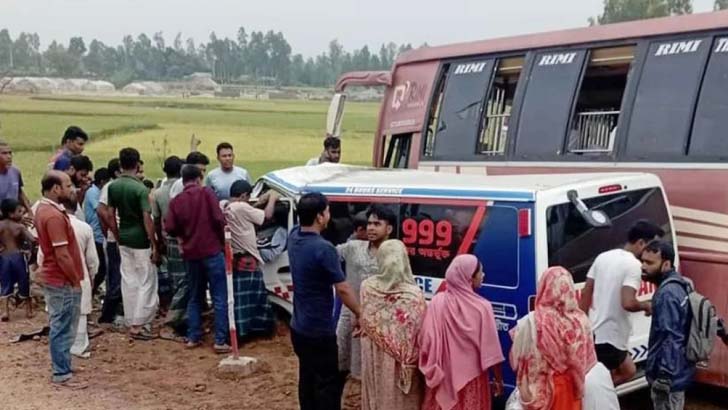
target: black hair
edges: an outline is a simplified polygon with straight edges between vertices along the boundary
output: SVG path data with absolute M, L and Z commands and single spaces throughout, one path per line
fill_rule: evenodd
M 662 240 L 653 240 L 645 247 L 644 251 L 660 255 L 661 261 L 669 261 L 673 267 L 674 266 L 675 258 L 675 251 L 673 245 L 669 242 Z
M 331 148 L 337 149 L 341 147 L 341 140 L 337 137 L 331 136 L 327 136 L 324 141 L 324 148 L 327 150 Z
M 138 167 L 141 158 L 139 151 L 134 148 L 128 147 L 120 150 L 119 154 L 119 158 L 120 166 L 122 170 L 132 170 Z
M 150 190 L 154 189 L 154 185 L 153 181 L 152 181 L 148 179 L 145 179 L 141 182 L 143 182 L 144 186 L 148 188 Z
M 84 155 L 76 155 L 72 157 L 70 162 L 72 167 L 77 171 L 86 171 L 90 172 L 93 171 L 93 164 L 89 157 Z
M 193 151 L 188 154 L 186 158 L 185 163 L 191 165 L 209 165 L 210 161 L 206 155 L 202 153 L 197 151 Z
M 355 230 L 356 230 L 360 228 L 366 228 L 368 224 L 368 220 L 367 211 L 363 211 L 354 215 L 353 221 L 354 229 Z
M 63 136 L 61 140 L 61 144 L 64 145 L 67 141 L 72 140 L 79 138 L 83 139 L 84 141 L 88 141 L 89 138 L 86 132 L 79 127 L 75 126 L 69 126 L 65 131 Z
M 42 178 L 41 182 L 42 192 L 48 192 L 52 190 L 54 186 L 59 185 L 57 186 L 62 186 L 62 181 L 58 174 L 54 173 L 48 173 Z
M 102 168 L 97 169 L 94 173 L 94 184 L 100 187 L 104 181 L 107 181 L 111 179 L 110 173 L 109 172 L 107 168 L 102 167 Z
M 380 220 L 386 221 L 389 225 L 395 228 L 397 224 L 397 218 L 394 212 L 388 207 L 382 204 L 373 204 L 367 211 L 366 216 L 368 218 L 373 215 L 377 217 Z
M 8 198 L 3 200 L 0 204 L 0 209 L 2 213 L 2 217 L 6 219 L 10 217 L 10 214 L 14 213 L 21 204 L 17 199 Z
M 253 187 L 248 181 L 242 179 L 236 181 L 231 185 L 229 194 L 231 198 L 238 198 L 244 194 L 251 194 Z
M 113 158 L 108 162 L 107 167 L 111 179 L 115 179 L 116 177 L 116 173 L 120 172 L 121 170 L 120 162 L 119 158 Z
M 301 226 L 311 227 L 316 219 L 316 216 L 324 212 L 328 206 L 328 199 L 323 194 L 316 192 L 312 192 L 303 195 L 299 200 L 298 205 L 298 213 Z
M 187 164 L 182 167 L 181 172 L 183 183 L 186 183 L 197 179 L 202 178 L 202 171 L 196 166 Z
M 74 213 L 77 211 L 78 207 L 78 203 L 74 200 L 69 198 L 62 201 L 62 204 L 67 212 Z
M 168 178 L 179 178 L 182 166 L 184 164 L 182 160 L 177 156 L 170 156 L 164 161 L 163 171 Z
M 657 225 L 647 220 L 639 220 L 631 227 L 628 233 L 628 243 L 635 243 L 640 240 L 647 242 L 649 242 L 655 239 L 655 237 L 662 237 L 665 233 L 663 229 Z
M 218 156 L 219 155 L 221 150 L 226 149 L 233 150 L 233 146 L 229 143 L 227 142 L 223 142 L 219 144 L 218 144 L 216 148 L 216 152 Z

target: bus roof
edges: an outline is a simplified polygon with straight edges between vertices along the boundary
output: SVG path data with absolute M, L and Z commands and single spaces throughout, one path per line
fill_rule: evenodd
M 654 176 L 643 173 L 596 173 L 494 176 L 444 173 L 402 169 L 382 169 L 344 165 L 324 164 L 316 166 L 304 166 L 284 169 L 271 172 L 262 177 L 264 181 L 286 191 L 290 194 L 296 196 L 309 192 L 318 192 L 335 196 L 361 196 L 476 199 L 522 201 L 534 201 L 537 193 L 545 191 L 577 189 L 583 186 L 608 185 L 627 182 Z
M 414 62 L 436 60 L 473 55 L 566 46 L 580 44 L 622 40 L 655 36 L 712 30 L 715 29 L 728 28 L 728 10 L 722 11 L 652 19 L 563 30 L 557 31 L 491 39 L 440 46 L 419 48 L 405 53 L 397 59 L 396 64 L 400 65 Z

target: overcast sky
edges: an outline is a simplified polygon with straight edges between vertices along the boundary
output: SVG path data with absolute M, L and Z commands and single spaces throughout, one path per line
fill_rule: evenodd
M 600 14 L 603 0 L 322 0 L 0 0 L 0 28 L 7 27 L 14 38 L 21 31 L 38 32 L 44 47 L 54 39 L 66 42 L 72 36 L 80 35 L 88 41 L 94 37 L 108 44 L 118 45 L 125 34 L 153 33 L 162 30 L 169 44 L 179 31 L 184 36 L 206 41 L 212 30 L 219 36 L 235 38 L 238 27 L 243 26 L 248 30 L 282 31 L 296 53 L 312 56 L 318 54 L 326 48 L 329 41 L 335 38 L 342 42 L 348 51 L 366 44 L 377 50 L 382 42 L 411 43 L 416 46 L 426 42 L 432 45 L 587 25 L 587 17 Z M 695 12 L 712 10 L 713 0 L 693 0 Z

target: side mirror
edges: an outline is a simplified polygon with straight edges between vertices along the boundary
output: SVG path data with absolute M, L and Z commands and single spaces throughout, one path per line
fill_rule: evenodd
M 578 197 L 578 193 L 574 190 L 567 191 L 567 196 L 569 200 L 575 207 L 584 220 L 592 227 L 597 228 L 611 227 L 612 223 L 607 214 L 602 211 L 589 209 L 583 201 Z
M 346 95 L 342 93 L 336 93 L 333 97 L 328 110 L 326 128 L 326 133 L 331 136 L 340 137 L 345 103 L 346 99 Z

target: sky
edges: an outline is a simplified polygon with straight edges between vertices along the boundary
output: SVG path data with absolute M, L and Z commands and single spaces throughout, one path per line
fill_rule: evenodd
M 237 29 L 242 25 L 248 31 L 282 31 L 295 52 L 311 57 L 325 50 L 332 39 L 338 39 L 348 51 L 367 45 L 375 50 L 387 42 L 435 45 L 583 26 L 587 25 L 588 17 L 598 15 L 602 9 L 602 0 L 313 0 L 12 0 L 0 0 L 0 28 L 8 28 L 14 38 L 22 31 L 39 33 L 43 49 L 54 39 L 66 43 L 70 37 L 81 35 L 88 43 L 93 37 L 111 45 L 119 45 L 124 35 L 146 33 L 150 36 L 161 30 L 170 45 L 179 31 L 184 38 L 191 37 L 198 42 L 207 40 L 213 30 L 218 36 L 236 38 Z M 692 0 L 695 12 L 712 10 L 713 0 Z

